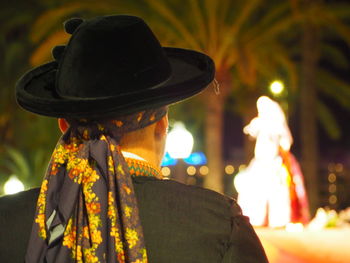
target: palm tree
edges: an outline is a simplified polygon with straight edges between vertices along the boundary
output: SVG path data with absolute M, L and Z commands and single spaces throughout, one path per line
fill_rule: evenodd
M 302 64 L 300 90 L 300 123 L 302 150 L 302 167 L 306 176 L 311 209 L 314 213 L 319 206 L 319 173 L 317 123 L 317 115 L 328 130 L 328 133 L 334 138 L 340 137 L 340 133 L 336 123 L 331 116 L 330 110 L 317 98 L 319 93 L 324 93 L 334 98 L 349 110 L 350 106 L 348 102 L 350 90 L 350 86 L 337 78 L 319 66 L 320 59 L 328 53 L 331 53 L 330 60 L 333 64 L 348 67 L 348 63 L 341 63 L 344 61 L 336 47 L 327 44 L 327 36 L 331 33 L 338 33 L 342 39 L 350 45 L 350 27 L 342 22 L 342 18 L 346 15 L 350 15 L 349 6 L 335 6 L 325 5 L 322 0 L 311 1 L 309 0 L 294 1 L 294 8 L 296 15 L 303 14 L 304 18 L 302 25 Z M 332 89 L 337 86 L 337 93 Z M 328 34 L 324 34 L 325 30 Z

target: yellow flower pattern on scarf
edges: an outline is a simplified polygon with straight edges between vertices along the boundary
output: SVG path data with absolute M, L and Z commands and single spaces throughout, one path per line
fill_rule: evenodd
M 119 140 L 119 134 L 148 125 L 160 119 L 166 112 L 166 108 L 134 114 L 121 120 L 102 123 L 81 122 L 70 128 L 59 141 L 52 155 L 48 170 L 43 181 L 37 203 L 36 215 L 32 233 L 27 252 L 33 260 L 27 260 L 28 263 L 39 262 L 44 256 L 47 262 L 54 262 L 56 258 L 56 252 L 50 254 L 50 248 L 60 246 L 58 253 L 62 253 L 63 257 L 70 256 L 63 262 L 91 263 L 104 262 L 147 263 L 147 254 L 144 242 L 142 228 L 139 217 L 137 204 L 132 182 L 130 175 L 137 176 L 159 176 L 159 170 L 146 163 L 131 159 L 124 159 L 120 151 Z

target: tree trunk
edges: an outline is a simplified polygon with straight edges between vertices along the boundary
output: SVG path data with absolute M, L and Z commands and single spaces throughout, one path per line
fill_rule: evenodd
M 301 163 L 306 182 L 306 187 L 308 194 L 310 205 L 311 214 L 313 214 L 319 205 L 319 191 L 318 168 L 318 140 L 317 131 L 316 112 L 317 94 L 315 80 L 318 61 L 318 41 L 317 28 L 309 22 L 305 22 L 303 30 L 302 49 L 303 49 L 302 74 L 302 78 L 300 94 L 300 118 L 301 140 Z M 309 1 L 305 0 L 307 5 Z
M 219 85 L 219 89 L 217 90 L 214 83 L 204 92 L 203 97 L 206 108 L 205 129 L 205 136 L 206 152 L 208 163 L 209 173 L 204 180 L 204 187 L 216 191 L 220 193 L 224 193 L 223 178 L 224 171 L 223 162 L 223 144 L 222 140 L 223 136 L 223 127 L 224 107 L 225 99 L 230 91 L 231 83 L 230 72 L 223 70 L 217 71 L 216 75 Z
M 223 153 L 222 146 L 223 122 L 223 110 L 224 108 L 222 96 L 214 92 L 211 87 L 206 93 L 206 108 L 205 131 L 205 135 L 206 153 L 208 162 L 209 174 L 205 176 L 204 183 L 204 187 L 218 192 L 223 194 L 223 162 L 222 157 Z

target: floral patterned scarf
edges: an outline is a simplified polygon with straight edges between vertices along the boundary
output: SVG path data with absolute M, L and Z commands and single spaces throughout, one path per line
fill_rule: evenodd
M 113 120 L 104 121 L 68 120 L 70 127 L 60 139 L 54 151 L 42 184 L 37 204 L 36 214 L 28 247 L 25 262 L 30 263 L 46 262 L 50 263 L 57 262 L 119 262 L 142 263 L 147 262 L 147 258 L 142 229 L 139 217 L 137 203 L 130 174 L 129 168 L 121 152 L 119 144 L 123 134 L 132 131 L 143 128 L 161 119 L 166 114 L 167 108 L 163 108 L 155 110 L 149 110 Z

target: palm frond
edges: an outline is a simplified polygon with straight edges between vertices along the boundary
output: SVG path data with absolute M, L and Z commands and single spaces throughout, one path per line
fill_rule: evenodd
M 47 168 L 47 164 L 49 163 L 50 157 L 46 152 L 41 149 L 38 149 L 35 153 L 32 159 L 33 159 L 33 169 L 32 173 L 33 179 L 35 178 L 39 178 L 43 177 Z
M 208 24 L 208 39 L 210 39 L 207 46 L 208 47 L 208 51 L 211 55 L 216 49 L 218 44 L 217 31 L 219 26 L 217 22 L 217 11 L 218 1 L 206 0 L 205 1 L 205 8 L 207 16 Z
M 219 63 L 223 61 L 225 55 L 226 55 L 231 44 L 236 40 L 237 34 L 240 30 L 242 26 L 245 22 L 250 16 L 253 11 L 260 5 L 261 1 L 262 0 L 252 0 L 250 1 L 246 1 L 245 4 L 242 9 L 238 16 L 232 23 L 232 24 L 227 27 L 226 30 L 225 34 L 222 35 L 220 46 L 215 54 L 214 58 L 216 59 L 213 59 Z
M 277 39 L 278 36 L 282 33 L 292 29 L 292 27 L 297 25 L 301 20 L 296 20 L 295 17 L 291 16 L 287 16 L 272 25 L 264 31 L 264 33 L 254 35 L 250 41 L 251 44 L 255 46 L 258 45 L 262 45 L 265 41 L 273 39 Z
M 226 31 L 226 30 L 225 26 L 230 19 L 230 17 L 235 15 L 234 12 L 236 8 L 237 4 L 236 2 L 229 0 L 220 0 L 219 3 L 217 10 L 217 24 L 219 25 L 217 29 L 220 35 L 224 34 Z M 222 30 L 225 29 L 225 31 Z
M 229 34 L 235 36 L 240 30 L 244 24 L 250 17 L 253 12 L 260 6 L 261 2 L 261 0 L 254 0 L 250 1 L 246 1 L 241 11 L 236 19 L 235 19 L 230 27 L 227 32 Z
M 278 71 L 276 69 L 276 61 L 271 59 L 270 55 L 267 53 L 261 52 L 263 53 L 259 54 L 260 59 L 258 60 L 257 61 L 257 68 L 258 74 L 260 79 L 267 81 L 266 82 L 276 78 L 276 76 L 278 73 Z
M 46 37 L 49 32 L 53 30 L 57 29 L 58 25 L 61 25 L 63 21 L 72 16 L 85 10 L 92 10 L 95 14 L 100 13 L 110 13 L 118 9 L 119 5 L 117 2 L 109 1 L 93 1 L 75 1 L 70 3 L 67 3 L 54 9 L 50 9 L 42 14 L 36 21 L 33 26 L 30 35 L 32 42 L 37 43 Z
M 292 60 L 290 55 L 287 50 L 283 46 L 279 45 L 275 45 L 271 48 L 273 49 L 275 53 L 273 57 L 274 57 L 275 60 L 279 62 L 281 66 L 285 68 L 289 78 L 291 91 L 295 92 L 297 90 L 299 78 L 298 74 L 298 70 L 294 61 Z
M 229 51 L 226 55 L 225 59 L 224 59 L 222 64 L 223 64 L 228 68 L 234 67 L 232 66 L 235 65 L 237 61 L 238 57 L 238 51 L 237 49 L 233 49 Z
M 320 26 L 327 27 L 331 30 L 337 32 L 339 36 L 341 36 L 347 43 L 350 47 L 350 26 L 345 23 L 338 17 L 329 10 L 327 8 L 323 8 L 313 19 L 315 23 L 316 23 Z
M 207 22 L 204 17 L 202 9 L 200 5 L 199 0 L 190 0 L 191 10 L 194 13 L 191 16 L 196 26 L 199 41 L 203 51 L 208 52 L 208 43 L 210 40 L 208 32 L 208 27 Z
M 320 45 L 321 57 L 328 62 L 340 69 L 347 69 L 349 66 L 349 62 L 345 55 L 340 49 L 339 47 L 331 43 L 323 42 Z
M 324 94 L 334 99 L 344 108 L 350 110 L 350 84 L 346 82 L 334 75 L 330 73 L 330 72 L 323 69 L 319 69 L 317 83 L 319 90 Z
M 253 50 L 248 47 L 249 46 L 245 46 L 240 48 L 238 52 L 238 59 L 236 65 L 238 74 L 241 79 L 242 83 L 246 85 L 248 89 L 254 89 L 257 79 L 257 71 L 256 66 L 257 62 L 257 57 L 254 55 Z
M 27 179 L 30 175 L 30 168 L 27 160 L 22 153 L 15 149 L 10 147 L 8 147 L 6 152 L 8 153 L 9 159 L 7 164 L 6 164 L 9 169 L 12 173 L 17 175 L 20 178 Z
M 337 19 L 333 18 L 334 19 L 331 19 L 333 27 L 343 39 L 347 42 L 348 46 L 350 46 L 350 27 L 347 25 L 343 23 Z
M 150 7 L 171 24 L 172 24 L 187 44 L 189 48 L 192 48 L 197 50 L 201 50 L 201 47 L 197 40 L 195 39 L 193 35 L 187 28 L 183 23 L 179 17 L 165 4 L 161 1 L 146 0 Z
M 249 27 L 243 35 L 245 41 L 248 41 L 256 36 L 261 34 L 265 34 L 265 31 L 270 27 L 275 24 L 280 22 L 281 18 L 286 17 L 284 16 L 289 16 L 292 14 L 288 14 L 289 6 L 288 0 L 274 7 L 273 6 L 271 11 L 270 9 L 262 18 L 259 22 L 254 25 Z
M 344 3 L 338 2 L 336 3 L 328 3 L 326 7 L 327 11 L 335 17 L 342 20 L 343 19 L 349 19 L 350 15 L 350 4 L 348 3 L 342 2 Z
M 327 133 L 331 139 L 335 140 L 340 138 L 341 136 L 341 130 L 334 116 L 327 106 L 320 101 L 318 101 L 317 104 L 317 116 L 320 122 Z
M 36 21 L 33 26 L 30 34 L 30 38 L 33 43 L 37 43 L 42 40 L 45 36 L 59 25 L 61 25 L 64 20 L 71 14 L 81 9 L 81 4 L 78 2 L 73 2 L 73 3 L 65 5 L 55 9 L 51 9 L 41 15 Z

